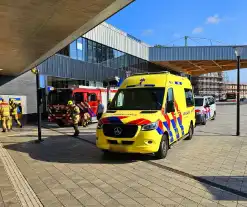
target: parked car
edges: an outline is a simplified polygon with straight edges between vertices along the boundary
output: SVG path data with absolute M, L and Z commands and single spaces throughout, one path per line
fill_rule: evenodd
M 212 120 L 214 120 L 216 117 L 216 107 L 215 98 L 212 96 L 196 96 L 195 99 L 195 106 L 196 120 L 196 124 L 199 124 L 206 125 L 207 121 L 211 119 Z

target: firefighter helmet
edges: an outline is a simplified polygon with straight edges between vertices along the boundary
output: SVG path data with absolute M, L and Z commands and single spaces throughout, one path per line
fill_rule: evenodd
M 68 105 L 73 105 L 73 101 L 71 100 L 69 100 L 68 103 Z

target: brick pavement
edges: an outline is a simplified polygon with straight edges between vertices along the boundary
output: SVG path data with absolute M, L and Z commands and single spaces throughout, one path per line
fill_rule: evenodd
M 31 132 L 32 128 L 22 131 L 18 136 L 13 133 L 6 137 L 0 136 L 0 140 L 11 156 L 35 193 L 44 206 L 247 206 L 246 198 L 220 189 L 172 171 L 172 168 L 213 182 L 245 193 L 247 187 L 246 176 L 246 146 L 245 136 L 239 137 L 225 136 L 224 133 L 231 129 L 223 126 L 222 120 L 228 123 L 224 110 L 219 113 L 216 121 L 208 122 L 206 127 L 198 127 L 194 139 L 190 141 L 184 140 L 173 147 L 169 152 L 167 159 L 156 161 L 149 156 L 133 155 L 119 155 L 109 159 L 103 158 L 101 152 L 92 144 L 65 135 L 73 131 L 69 128 L 60 129 L 56 128 L 52 131 L 47 129 L 43 130 L 45 141 L 39 145 L 32 142 L 36 137 L 35 132 Z M 94 127 L 90 129 L 83 129 L 80 138 L 93 142 L 95 138 Z

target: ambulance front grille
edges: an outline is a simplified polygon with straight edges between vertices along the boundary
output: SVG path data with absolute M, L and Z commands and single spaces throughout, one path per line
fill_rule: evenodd
M 138 129 L 138 127 L 137 125 L 133 125 L 117 124 L 104 124 L 103 127 L 103 131 L 104 135 L 108 137 L 121 138 L 133 138 L 135 135 Z M 118 132 L 121 131 L 121 133 Z

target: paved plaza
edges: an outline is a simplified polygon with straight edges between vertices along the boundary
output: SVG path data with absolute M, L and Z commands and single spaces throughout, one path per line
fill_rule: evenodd
M 173 146 L 169 152 L 167 158 L 162 160 L 154 160 L 151 155 L 115 155 L 107 158 L 102 156 L 102 152 L 95 147 L 95 124 L 87 128 L 81 128 L 81 134 L 79 138 L 71 138 L 72 128 L 58 128 L 50 124 L 44 124 L 43 133 L 44 142 L 37 144 L 33 142 L 37 137 L 37 129 L 33 126 L 27 126 L 7 134 L 0 134 L 0 206 L 42 206 L 49 207 L 66 206 L 70 207 L 79 206 L 151 206 L 155 207 L 164 206 L 247 206 L 247 156 L 247 105 L 241 105 L 241 137 L 233 136 L 236 132 L 236 106 L 218 106 L 216 121 L 209 121 L 206 126 L 200 126 L 196 127 L 194 139 L 190 140 L 183 140 Z

